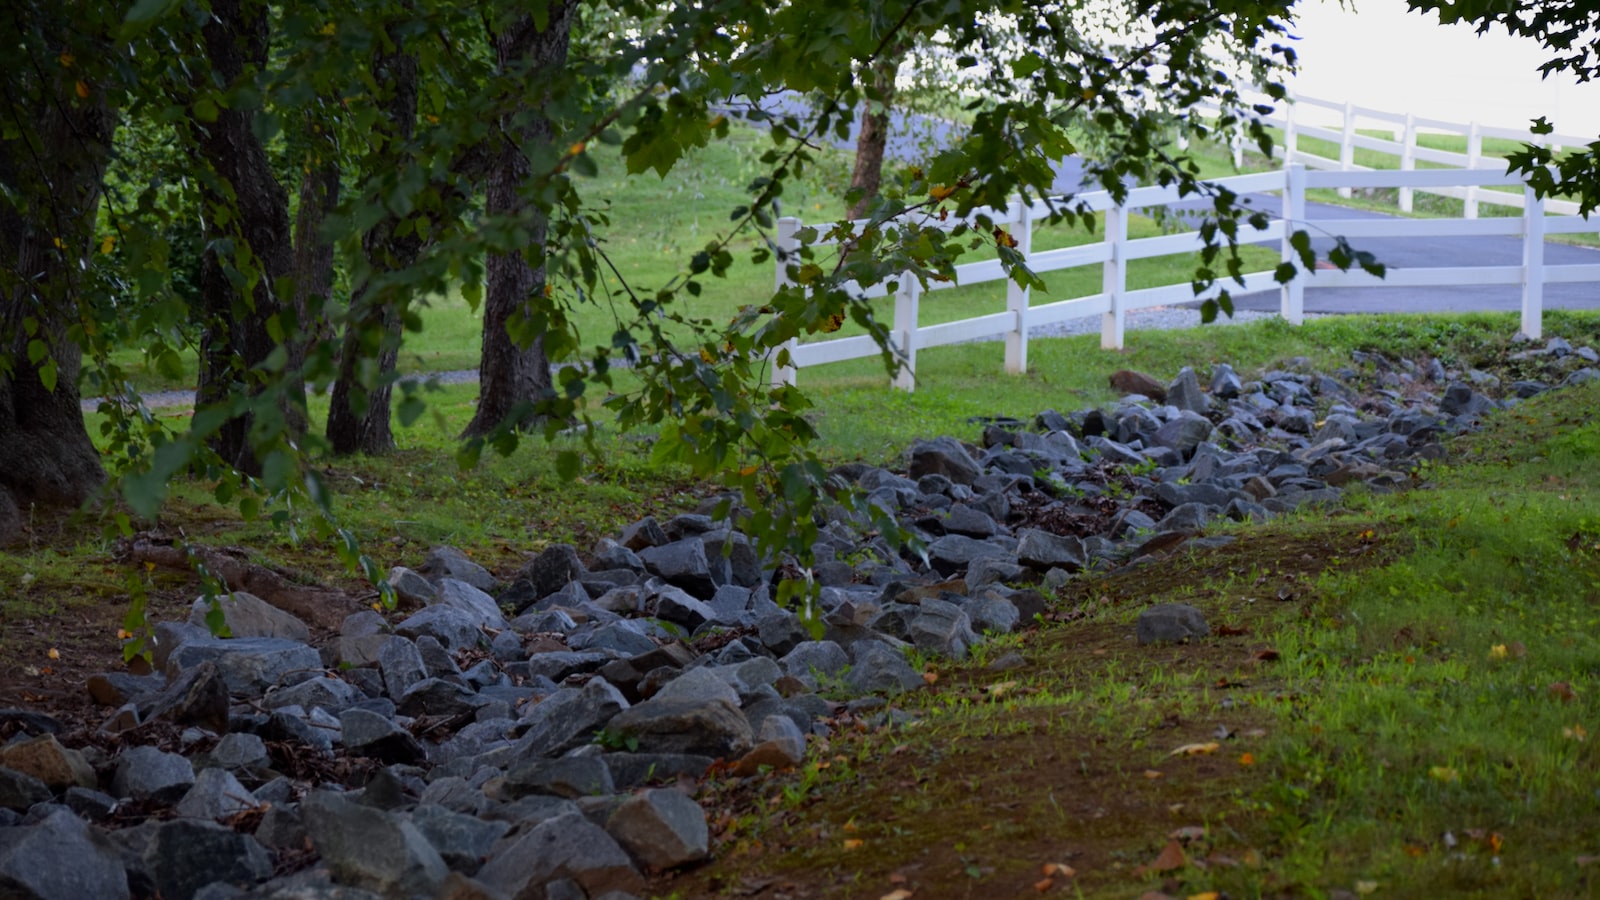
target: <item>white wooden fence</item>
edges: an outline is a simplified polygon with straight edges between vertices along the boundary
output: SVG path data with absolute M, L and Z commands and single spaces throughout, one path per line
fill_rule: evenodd
M 1100 242 L 1036 253 L 1031 252 L 1033 221 L 1049 212 L 1043 201 L 986 211 L 998 225 L 1007 225 L 1032 270 L 1048 280 L 1050 272 L 1081 266 L 1101 265 L 1102 280 L 1100 292 L 1031 307 L 1029 293 L 1008 280 L 997 259 L 959 265 L 951 282 L 931 282 L 925 290 L 912 276 L 899 279 L 890 331 L 893 348 L 903 362 L 893 386 L 913 390 L 917 352 L 928 347 L 1004 337 L 1004 369 L 1012 374 L 1026 371 L 1029 328 L 1092 315 L 1102 316 L 1101 347 L 1118 350 L 1124 346 L 1126 315 L 1130 311 L 1203 299 L 1216 293 L 1195 295 L 1189 282 L 1139 290 L 1127 288 L 1127 265 L 1133 260 L 1199 251 L 1204 244 L 1196 231 L 1129 240 L 1128 216 L 1141 209 L 1178 203 L 1176 188 L 1144 187 L 1131 190 L 1120 206 L 1104 191 L 1084 193 L 1073 198 L 1105 214 Z M 1540 337 L 1544 284 L 1600 281 L 1600 265 L 1545 266 L 1543 250 L 1546 235 L 1600 231 L 1600 226 L 1574 215 L 1547 216 L 1547 204 L 1525 187 L 1515 197 L 1523 216 L 1481 219 L 1317 219 L 1310 233 L 1348 238 L 1521 236 L 1524 258 L 1521 266 L 1389 268 L 1383 280 L 1359 271 L 1308 271 L 1280 287 L 1269 270 L 1250 273 L 1227 287 L 1235 296 L 1278 288 L 1281 316 L 1295 325 L 1302 321 L 1304 290 L 1338 287 L 1381 286 L 1521 285 L 1521 330 L 1532 337 Z M 1280 193 L 1285 215 L 1257 232 L 1241 222 L 1240 243 L 1278 242 L 1283 260 L 1299 263 L 1289 243 L 1289 233 L 1305 227 L 1305 198 L 1308 188 L 1394 188 L 1442 192 L 1523 185 L 1519 178 L 1498 168 L 1317 171 L 1307 167 L 1301 154 L 1279 170 L 1220 179 L 1215 183 L 1239 194 Z M 923 293 L 1004 279 L 1008 296 L 1004 312 L 934 325 L 919 325 L 918 312 Z M 787 345 L 790 366 L 774 366 L 773 383 L 794 383 L 797 368 L 878 355 L 880 349 L 869 335 Z M 802 222 L 784 217 L 778 224 L 776 286 L 786 285 L 786 262 L 793 263 Z M 857 293 L 862 299 L 887 295 L 881 284 Z
M 1506 159 L 1483 153 L 1484 138 L 1496 138 L 1551 147 L 1555 152 L 1566 146 L 1586 146 L 1593 138 L 1559 134 L 1537 135 L 1528 130 L 1485 126 L 1479 122 L 1459 123 L 1402 113 L 1396 113 L 1306 96 L 1295 96 L 1274 115 L 1261 118 L 1265 124 L 1283 129 L 1282 141 L 1274 148 L 1274 159 L 1287 164 L 1300 163 L 1317 170 L 1368 171 L 1372 168 L 1355 163 L 1355 152 L 1358 148 L 1394 157 L 1400 171 L 1414 170 L 1419 162 L 1458 168 L 1498 168 L 1504 172 Z M 1450 185 L 1425 188 L 1399 187 L 1398 207 L 1401 212 L 1412 212 L 1414 189 L 1464 200 L 1466 219 L 1478 219 L 1480 204 L 1524 208 L 1524 195 L 1520 192 L 1481 191 L 1479 185 Z M 1467 150 L 1465 154 L 1420 146 L 1419 136 L 1424 134 L 1464 136 Z M 1318 155 L 1300 148 L 1301 138 L 1317 138 L 1337 145 L 1338 158 Z M 1578 203 L 1556 199 L 1546 199 L 1546 211 L 1563 215 L 1577 215 Z M 1242 165 L 1245 144 L 1236 138 L 1232 143 L 1236 165 Z M 1385 131 L 1391 135 L 1390 139 L 1360 132 Z M 1339 188 L 1340 196 L 1351 197 L 1351 188 Z

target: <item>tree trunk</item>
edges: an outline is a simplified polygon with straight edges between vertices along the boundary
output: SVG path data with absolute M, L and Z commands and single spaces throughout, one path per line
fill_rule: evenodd
M 479 377 L 480 389 L 477 411 L 462 436 L 484 437 L 501 428 L 525 429 L 536 423 L 534 405 L 551 391 L 551 375 L 541 336 L 529 342 L 514 339 L 509 327 L 530 304 L 544 303 L 545 269 L 543 252 L 547 229 L 547 218 L 524 196 L 531 168 L 521 146 L 552 142 L 555 127 L 545 115 L 516 109 L 501 118 L 501 141 L 493 153 L 486 202 L 489 217 L 527 217 L 528 251 L 490 254 L 486 262 L 486 298 Z M 531 17 L 524 17 L 493 39 L 501 71 L 526 72 L 525 83 L 540 84 L 540 74 L 565 67 L 575 0 L 566 0 L 550 7 L 547 28 L 539 31 Z M 529 263 L 529 252 L 538 262 Z
M 848 213 L 850 219 L 864 218 L 879 193 L 886 146 L 890 125 L 890 114 L 896 90 L 895 81 L 903 51 L 892 49 L 873 63 L 871 69 L 875 91 L 883 106 L 875 111 L 870 99 L 863 115 L 849 191 L 862 191 Z
M 320 234 L 326 219 L 339 204 L 341 171 L 331 140 L 321 158 L 308 160 L 299 189 L 298 210 L 294 226 L 294 284 L 293 305 L 303 338 L 291 352 L 291 367 L 298 368 L 304 364 L 307 346 L 331 342 L 336 337 L 328 307 L 332 294 L 334 271 L 334 246 Z
M 253 289 L 245 292 L 235 287 L 229 271 L 236 265 L 219 257 L 214 247 L 206 252 L 201 269 L 202 304 L 206 314 L 196 405 L 220 403 L 243 393 L 253 396 L 262 392 L 258 374 L 253 372 L 279 344 L 269 333 L 267 322 L 279 315 L 282 305 L 277 290 L 293 272 L 294 258 L 287 194 L 273 172 L 268 155 L 252 128 L 254 110 L 219 109 L 214 121 L 189 120 L 198 155 L 232 189 L 232 202 L 208 192 L 208 207 L 233 211 L 233 219 L 219 226 L 216 215 L 208 217 L 207 241 L 242 240 L 253 257 L 249 274 L 256 277 Z M 235 83 L 251 69 L 264 68 L 268 60 L 269 25 L 266 7 L 241 0 L 212 0 L 211 16 L 201 31 L 212 71 L 225 84 Z M 250 412 L 230 419 L 210 441 L 213 450 L 227 463 L 248 474 L 260 472 L 250 438 L 256 414 Z M 286 429 L 302 418 L 294 409 L 283 409 Z M 290 386 L 287 396 L 303 393 Z
M 391 213 L 362 237 L 366 266 L 363 280 L 351 300 L 325 434 L 334 453 L 344 455 L 354 453 L 381 454 L 395 449 L 391 423 L 392 384 L 402 333 L 403 311 L 408 298 L 404 290 L 376 288 L 375 284 L 386 273 L 402 270 L 415 262 L 424 244 L 414 227 L 403 236 L 397 234 L 401 219 Z M 368 174 L 377 175 L 410 164 L 411 142 L 415 132 L 418 98 L 418 67 L 415 57 L 406 53 L 398 35 L 394 35 L 395 52 L 377 55 L 372 64 L 375 81 L 385 87 L 386 130 L 378 139 L 381 147 L 369 157 Z
M 65 335 L 69 324 L 76 322 L 81 285 L 76 281 L 93 249 L 94 227 L 117 118 L 98 92 L 85 99 L 30 79 L 24 84 L 11 83 L 13 109 L 31 130 L 0 139 L 0 546 L 20 541 L 33 507 L 69 507 L 83 504 L 105 482 L 105 472 L 84 425 L 78 383 L 82 349 Z M 30 344 L 37 340 L 49 355 L 30 361 Z M 54 387 L 48 386 L 40 368 L 54 362 Z M 24 320 L 36 322 L 31 332 Z

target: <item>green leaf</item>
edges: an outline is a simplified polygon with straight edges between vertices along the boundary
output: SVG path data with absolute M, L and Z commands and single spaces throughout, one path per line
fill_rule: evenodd
M 180 5 L 181 0 L 138 0 L 129 11 L 124 21 L 125 26 L 142 29 L 149 26 L 159 19 L 165 17 Z
M 558 477 L 565 482 L 571 482 L 577 479 L 581 471 L 581 457 L 576 451 L 564 450 L 557 453 L 555 462 Z
M 49 359 L 38 370 L 38 376 L 41 384 L 47 392 L 53 393 L 57 384 L 58 374 L 57 365 L 55 359 Z
M 1285 262 L 1279 264 L 1274 271 L 1274 279 L 1279 283 L 1285 284 L 1291 281 L 1299 271 L 1292 263 Z
M 37 365 L 49 355 L 49 349 L 47 344 L 43 340 L 33 339 L 28 342 L 27 347 L 27 353 L 28 361 L 32 364 Z
M 421 397 L 414 395 L 408 395 L 402 399 L 397 408 L 397 414 L 402 427 L 410 427 L 427 410 L 427 403 Z

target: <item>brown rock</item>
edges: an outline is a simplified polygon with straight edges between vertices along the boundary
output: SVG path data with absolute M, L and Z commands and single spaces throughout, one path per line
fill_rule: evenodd
M 1119 370 L 1109 375 L 1109 383 L 1112 388 L 1124 394 L 1138 394 L 1146 396 L 1158 402 L 1165 402 L 1167 393 L 1165 386 L 1151 376 L 1132 370 Z
M 64 747 L 58 743 L 53 735 L 42 735 L 16 742 L 0 750 L 0 765 L 33 776 L 54 790 L 59 790 L 72 785 L 89 788 L 97 786 L 94 770 L 78 751 Z

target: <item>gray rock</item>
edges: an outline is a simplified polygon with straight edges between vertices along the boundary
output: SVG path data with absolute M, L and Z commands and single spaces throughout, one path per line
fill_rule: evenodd
M 1136 626 L 1137 642 L 1142 645 L 1159 642 L 1185 642 L 1192 638 L 1204 637 L 1211 632 L 1203 614 L 1196 608 L 1187 604 L 1167 603 L 1153 606 L 1143 611 L 1138 618 Z
M 589 796 L 610 795 L 616 791 L 608 766 L 597 756 L 567 756 L 556 759 L 533 759 L 520 764 L 510 770 L 499 783 L 499 799 L 512 799 L 533 794 L 545 794 L 570 799 Z
M 452 606 L 434 605 L 418 611 L 396 626 L 396 634 L 414 639 L 429 635 L 453 652 L 463 649 L 475 648 L 485 640 L 479 628 L 480 622 L 474 615 Z
M 448 578 L 464 582 L 484 592 L 494 591 L 497 582 L 490 572 L 458 549 L 446 545 L 432 549 L 427 557 L 422 569 L 430 578 L 436 581 Z
M 216 662 L 206 661 L 185 670 L 174 679 L 172 683 L 145 708 L 145 721 L 164 720 L 180 725 L 195 725 L 214 732 L 226 732 L 229 726 L 229 688 Z
M 710 668 L 702 666 L 684 671 L 665 684 L 652 698 L 664 701 L 682 701 L 698 703 L 722 700 L 738 708 L 740 703 L 738 691 Z
M 559 682 L 572 675 L 594 672 L 615 658 L 613 651 L 601 650 L 579 651 L 552 651 L 535 653 L 529 657 L 525 665 L 526 672 L 531 676 L 537 677 L 541 676 Z
M 467 687 L 437 678 L 428 678 L 412 686 L 397 702 L 397 710 L 400 714 L 413 717 L 426 715 L 433 716 L 454 716 L 471 714 L 487 701 L 481 699 Z
M 49 801 L 54 795 L 48 786 L 41 780 L 31 775 L 0 766 L 0 809 L 25 811 L 37 804 Z
M 753 736 L 748 722 L 736 705 L 724 699 L 701 701 L 652 698 L 625 710 L 609 722 L 609 729 L 622 739 L 635 739 L 638 743 L 638 749 L 645 752 L 688 754 L 727 758 L 736 757 L 751 748 Z
M 567 544 L 555 544 L 546 548 L 522 567 L 518 574 L 517 582 L 526 582 L 529 586 L 531 595 L 536 599 L 542 599 L 558 591 L 570 583 L 579 580 L 586 570 L 575 548 Z M 625 547 L 619 547 L 623 552 L 628 552 Z
M 1011 600 L 995 596 L 984 596 L 972 600 L 963 607 L 971 621 L 974 630 L 985 633 L 1005 634 L 1014 631 L 1021 622 L 1021 612 Z
M 1133 370 L 1118 370 L 1110 375 L 1108 379 L 1110 387 L 1126 395 L 1140 395 L 1162 402 L 1166 402 L 1166 391 L 1159 381 L 1149 375 Z
M 214 662 L 230 693 L 258 695 L 270 687 L 293 683 L 323 672 L 321 657 L 315 649 L 303 643 L 279 638 L 248 638 L 222 639 L 206 637 L 187 640 L 173 651 L 167 660 L 166 673 L 169 679 L 176 679 L 184 672 L 205 662 Z
M 189 761 L 179 754 L 164 752 L 153 746 L 138 746 L 125 749 L 118 757 L 113 784 L 113 791 L 118 797 L 154 801 L 160 803 L 174 803 L 182 797 L 195 782 L 195 775 Z
M 748 536 L 740 532 L 723 529 L 707 532 L 702 538 L 708 560 L 726 559 L 731 584 L 739 587 L 752 588 L 760 584 L 763 579 L 762 569 L 758 555 Z
M 213 637 L 208 629 L 183 622 L 160 622 L 154 627 L 151 638 L 152 666 L 158 672 L 167 673 L 171 654 L 186 641 Z
M 1191 367 L 1184 366 L 1175 379 L 1168 385 L 1165 402 L 1169 405 L 1188 412 L 1203 415 L 1209 410 L 1209 398 L 1203 393 L 1197 376 Z
M 1212 395 L 1225 399 L 1231 399 L 1239 396 L 1242 390 L 1242 383 L 1230 364 L 1220 363 L 1213 367 L 1210 389 Z
M 193 785 L 176 805 L 175 811 L 181 816 L 199 819 L 220 819 L 242 811 L 254 808 L 257 804 L 251 792 L 241 784 L 233 774 L 222 768 L 207 768 L 200 771 L 194 781 Z
M 504 822 L 487 821 L 433 804 L 422 803 L 411 814 L 411 822 L 435 849 L 450 868 L 470 875 L 477 872 L 497 841 L 509 831 L 510 825 Z
M 953 484 L 970 485 L 983 473 L 961 442 L 949 437 L 942 437 L 929 441 L 919 442 L 910 449 L 908 472 L 913 480 L 930 474 L 946 476 Z
M 396 635 L 387 637 L 377 650 L 376 661 L 383 678 L 386 691 L 391 698 L 398 699 L 414 685 L 429 677 L 420 653 L 411 640 Z
M 237 833 L 215 823 L 188 819 L 178 819 L 155 824 L 140 854 L 139 867 L 160 897 L 187 900 L 209 885 L 222 884 L 240 888 L 252 887 L 272 874 L 272 861 L 266 849 L 251 836 Z
M 782 658 L 781 663 L 783 672 L 798 679 L 814 690 L 819 676 L 833 678 L 849 666 L 849 658 L 843 647 L 831 640 L 802 642 Z
M 604 680 L 596 678 L 585 684 L 582 689 L 565 689 L 528 708 L 518 725 L 524 731 L 516 749 L 519 756 L 556 756 L 592 741 L 596 734 L 606 729 L 618 714 L 629 707 L 629 703 L 617 688 Z
M 1214 428 L 1209 420 L 1198 414 L 1185 410 L 1178 416 L 1164 423 L 1155 431 L 1154 440 L 1156 444 L 1176 451 L 1186 458 L 1201 444 L 1210 440 L 1214 432 Z
M 846 677 L 847 682 L 858 693 L 884 692 L 894 694 L 917 689 L 924 684 L 922 677 L 910 665 L 902 654 L 881 641 L 863 640 L 852 645 L 851 650 L 853 665 Z
M 710 598 L 715 592 L 717 586 L 712 577 L 711 568 L 703 541 L 696 538 L 689 538 L 658 546 L 648 547 L 638 552 L 648 571 L 687 591 L 696 598 Z
M 1189 502 L 1175 507 L 1152 527 L 1157 533 L 1169 532 L 1192 532 L 1202 530 L 1217 511 L 1215 507 L 1200 502 Z
M 447 679 L 460 675 L 461 671 L 453 655 L 452 649 L 448 648 L 434 636 L 423 635 L 415 639 L 415 643 L 422 660 L 424 668 L 430 677 Z
M 218 630 L 233 638 L 280 638 L 303 643 L 309 640 L 310 632 L 306 624 L 291 614 L 270 605 L 260 598 L 247 592 L 235 592 L 215 597 L 215 604 L 203 596 L 193 602 L 187 622 L 192 625 L 209 628 L 207 621 L 215 609 L 220 613 L 224 631 Z
M 258 735 L 246 733 L 230 733 L 222 737 L 216 746 L 205 758 L 203 767 L 213 766 L 236 772 L 254 773 L 266 770 L 270 765 L 270 757 L 265 744 Z
M 459 610 L 471 617 L 478 627 L 502 631 L 508 625 L 500 608 L 491 596 L 473 585 L 453 578 L 444 578 L 438 582 L 439 595 L 433 606 L 443 606 Z
M 353 667 L 372 666 L 377 660 L 377 652 L 389 636 L 389 626 L 384 617 L 374 610 L 364 610 L 346 617 L 341 625 L 338 647 L 339 661 Z M 425 582 L 432 592 L 433 586 Z
M 301 804 L 301 813 L 312 844 L 336 879 L 341 882 L 389 896 L 432 895 L 447 875 L 448 868 L 436 849 L 410 821 L 391 813 L 356 803 L 331 792 L 315 791 L 305 797 Z
M 665 532 L 654 517 L 648 516 L 625 527 L 618 540 L 624 547 L 637 553 L 646 548 L 666 544 L 669 540 Z
M 960 535 L 947 535 L 932 542 L 928 547 L 928 557 L 931 565 L 943 575 L 954 575 L 966 569 L 976 560 L 986 558 L 1010 561 L 1013 557 L 1004 548 L 988 541 L 982 541 Z
M 605 753 L 600 757 L 606 764 L 612 775 L 615 788 L 620 791 L 627 791 L 645 784 L 675 783 L 680 775 L 699 779 L 715 761 L 712 757 L 698 755 L 619 752 Z
M 508 842 L 503 842 L 476 876 L 479 881 L 511 898 L 538 897 L 545 884 L 560 879 L 571 879 L 590 897 L 598 897 L 612 891 L 643 893 L 645 884 L 626 853 L 605 831 L 575 811 L 545 820 Z
M 1073 573 L 1086 565 L 1086 553 L 1083 542 L 1080 538 L 1070 535 L 1058 535 L 1038 529 L 1029 528 L 1020 533 L 1016 555 L 1018 563 L 1040 569 L 1060 568 Z
M 811 635 L 795 614 L 787 610 L 780 609 L 760 616 L 757 621 L 758 634 L 761 644 L 778 656 L 785 655 L 802 642 L 811 639 Z
M 69 809 L 84 819 L 91 821 L 100 821 L 110 816 L 120 803 L 117 799 L 100 791 L 82 787 L 75 786 L 67 789 L 62 796 L 62 803 Z
M 342 680 L 327 676 L 319 676 L 282 689 L 270 692 L 261 701 L 264 708 L 275 709 L 297 704 L 305 709 L 319 707 L 335 714 L 366 699 L 359 689 Z
M 936 599 L 925 599 L 918 607 L 918 612 L 908 621 L 908 637 L 915 646 L 924 651 L 956 659 L 964 659 L 970 647 L 977 643 L 978 638 L 972 631 L 970 617 L 956 604 Z
M 393 590 L 397 599 L 403 603 L 418 606 L 431 605 L 438 597 L 438 588 L 422 575 L 407 567 L 395 566 L 389 572 L 386 579 Z
M 659 870 L 672 868 L 705 859 L 709 852 L 709 831 L 704 810 L 690 798 L 674 789 L 645 790 L 628 798 L 610 816 L 606 823 L 606 831 L 643 867 Z
M 71 812 L 63 810 L 52 813 L 35 825 L 0 828 L 0 890 L 5 896 L 43 900 L 124 900 L 131 895 L 126 874 L 115 850 L 106 839 Z
M 278 851 L 291 850 L 298 850 L 304 847 L 308 834 L 299 812 L 298 805 L 293 803 L 276 803 L 270 805 L 263 815 L 254 833 L 256 840 L 269 849 Z
M 616 540 L 609 538 L 601 538 L 596 544 L 593 553 L 597 567 L 601 569 L 625 569 L 641 573 L 644 569 L 644 565 L 635 552 Z
M 423 761 L 424 749 L 413 735 L 390 719 L 363 709 L 347 709 L 339 716 L 344 748 L 352 755 L 370 757 L 388 763 L 411 764 Z
M 716 609 L 676 587 L 666 587 L 655 594 L 653 598 L 657 618 L 681 626 L 691 632 L 717 617 Z

